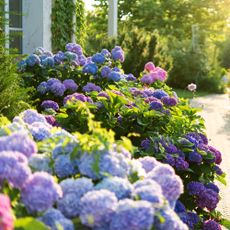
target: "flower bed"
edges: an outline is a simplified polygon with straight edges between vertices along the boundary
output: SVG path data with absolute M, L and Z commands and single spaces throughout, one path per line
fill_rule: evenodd
M 62 198 L 58 197 L 57 193 L 47 195 L 51 202 L 49 206 L 40 210 L 32 201 L 27 202 L 30 196 L 31 189 L 26 190 L 26 184 L 30 187 L 36 186 L 36 181 L 43 180 L 44 174 L 35 173 L 35 179 L 25 179 L 25 186 L 13 185 L 18 191 L 19 204 L 26 208 L 24 216 L 33 214 L 55 230 L 53 216 L 58 216 L 63 222 L 72 220 L 75 224 L 79 223 L 93 229 L 150 229 L 154 227 L 158 229 L 219 229 L 219 223 L 227 223 L 215 209 L 220 199 L 218 187 L 214 183 L 215 178 L 224 183 L 224 174 L 219 167 L 221 160 L 221 153 L 209 144 L 204 132 L 204 124 L 196 109 L 190 107 L 187 101 L 180 99 L 164 82 L 167 77 L 166 71 L 150 62 L 146 64 L 143 73 L 138 77 L 123 73 L 120 65 L 124 60 L 124 51 L 119 47 L 115 47 L 111 52 L 104 50 L 90 57 L 85 57 L 80 46 L 72 43 L 66 45 L 66 51 L 53 54 L 40 48 L 20 63 L 18 68 L 27 87 L 33 87 L 32 94 L 37 109 L 45 115 L 41 115 L 32 110 L 26 111 L 14 120 L 12 124 L 1 132 L 5 135 L 7 130 L 14 132 L 8 137 L 2 137 L 4 142 L 10 143 L 7 148 L 0 151 L 17 151 L 26 155 L 29 160 L 29 166 L 35 171 L 45 171 L 58 179 L 59 187 L 62 192 Z M 76 183 L 80 186 L 89 188 L 89 177 L 91 181 L 91 188 L 80 195 L 71 190 L 65 194 L 65 182 L 67 187 Z M 21 128 L 27 135 L 27 145 L 21 146 L 13 141 L 22 137 L 14 137 Z M 38 152 L 31 149 L 36 149 L 36 144 L 29 145 L 28 132 L 38 144 Z M 8 180 L 7 187 L 11 188 L 13 182 L 8 178 L 3 178 Z M 132 150 L 132 158 L 129 152 L 123 150 L 125 146 Z M 51 187 L 57 188 L 57 184 L 49 181 Z M 113 130 L 114 136 L 109 132 L 102 128 Z M 124 145 L 121 149 L 115 140 Z M 101 216 L 97 213 L 98 208 L 102 210 Z M 130 148 L 130 139 L 135 148 Z M 63 134 L 67 139 L 60 140 Z M 52 206 L 58 210 L 49 210 Z M 103 189 L 99 194 L 98 189 Z

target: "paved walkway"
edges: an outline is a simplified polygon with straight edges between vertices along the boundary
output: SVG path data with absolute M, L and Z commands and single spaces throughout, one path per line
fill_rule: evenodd
M 224 217 L 230 220 L 230 98 L 228 94 L 222 95 L 209 95 L 204 97 L 192 99 L 194 100 L 190 103 L 195 107 L 200 107 L 204 110 L 200 113 L 205 120 L 205 126 L 206 124 L 208 138 L 210 139 L 210 144 L 212 145 L 222 152 L 222 156 L 223 160 L 221 164 L 221 168 L 227 173 L 227 179 L 228 185 L 226 186 L 220 185 L 221 192 L 220 192 L 222 199 L 219 204 L 218 209 L 223 213 Z

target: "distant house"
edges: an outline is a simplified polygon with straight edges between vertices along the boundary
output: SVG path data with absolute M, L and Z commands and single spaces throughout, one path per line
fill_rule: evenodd
M 51 20 L 52 0 L 5 0 L 5 6 L 6 18 L 8 21 L 7 25 L 5 25 L 5 32 L 10 38 L 6 45 L 7 48 L 17 48 L 19 54 L 30 53 L 37 47 L 41 46 L 48 50 L 51 50 Z

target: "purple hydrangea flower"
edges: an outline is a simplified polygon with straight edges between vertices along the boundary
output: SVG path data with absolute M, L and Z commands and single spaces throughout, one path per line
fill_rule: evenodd
M 116 61 L 124 62 L 124 58 L 125 60 L 124 56 L 124 52 L 120 46 L 116 46 L 116 47 L 112 49 L 111 54 L 113 59 Z
M 141 83 L 151 85 L 154 81 L 152 77 L 150 76 L 152 75 L 147 74 L 145 75 L 140 79 Z
M 31 67 L 36 66 L 34 65 L 39 65 L 41 60 L 40 59 L 38 55 L 34 54 L 33 54 L 29 56 L 28 56 L 26 60 L 27 65 Z
M 108 99 L 109 99 L 109 97 L 107 93 L 105 92 L 100 92 L 100 94 L 99 92 L 97 96 L 100 97 L 104 97 Z
M 116 177 L 109 177 L 104 179 L 100 182 L 100 183 L 96 185 L 95 189 L 99 190 L 101 189 L 105 189 L 110 191 L 114 193 L 118 199 L 122 199 L 130 197 L 133 188 L 131 184 L 127 179 Z
M 108 76 L 108 79 L 113 81 L 117 82 L 121 80 L 121 74 L 119 72 L 111 71 Z
M 220 167 L 216 165 L 214 167 L 214 171 L 215 171 L 217 175 L 223 175 L 224 173 Z
M 112 71 L 110 67 L 106 66 L 103 66 L 101 69 L 101 76 L 104 78 L 108 78 L 110 73 L 112 72 L 110 71 Z
M 29 212 L 41 212 L 46 210 L 52 207 L 54 203 L 58 200 L 58 198 L 62 196 L 62 191 L 60 186 L 55 182 L 53 177 L 47 173 L 45 172 L 37 172 L 30 176 L 30 177 L 25 183 L 21 193 L 22 201 L 25 205 Z
M 111 55 L 111 53 L 106 49 L 102 49 L 101 54 L 105 56 L 106 57 L 110 57 Z
M 35 140 L 40 141 L 41 141 L 51 136 L 51 130 L 52 126 L 50 126 L 50 125 L 39 122 L 36 122 L 31 125 L 29 125 L 29 130 Z
M 164 222 L 160 221 L 158 217 L 155 217 L 154 227 L 158 230 L 188 230 L 188 229 L 187 225 L 183 223 L 173 210 L 169 208 L 163 208 L 159 210 L 160 214 L 164 219 Z
M 205 144 L 205 146 L 208 142 L 208 140 L 206 136 L 200 133 L 193 132 L 189 132 L 191 133 L 186 134 L 185 138 L 186 138 L 192 143 L 196 146 L 198 146 L 200 144 Z
M 97 53 L 92 56 L 92 61 L 99 64 L 103 64 L 106 60 L 104 55 L 100 53 Z
M 157 164 L 155 168 L 154 166 L 154 169 L 149 172 L 151 173 L 147 174 L 151 177 L 156 177 L 160 175 L 167 175 L 171 176 L 175 175 L 175 170 L 173 169 L 174 168 L 166 164 L 160 164 L 159 162 L 158 166 Z
M 88 62 L 90 63 L 85 64 L 82 70 L 83 73 L 95 75 L 98 71 L 98 68 L 96 64 L 91 62 Z
M 102 227 L 106 225 L 110 222 L 116 211 L 118 203 L 117 199 L 114 193 L 111 192 L 107 190 L 100 190 L 96 191 L 91 191 L 87 193 L 81 198 L 80 203 L 80 219 L 82 223 L 83 224 L 90 227 Z
M 31 175 L 31 173 L 30 169 L 27 164 L 27 160 L 24 155 L 18 152 L 6 151 L 1 151 L 0 154 L 0 180 L 6 180 L 14 187 L 21 189 L 30 175 Z
M 64 87 L 65 85 L 66 90 L 70 90 L 74 92 L 75 91 L 78 89 L 78 85 L 76 84 L 74 80 L 70 79 L 67 79 L 63 81 Z
M 54 95 L 60 97 L 58 96 L 63 96 L 66 89 L 64 85 L 65 84 L 63 84 L 59 82 L 55 82 L 57 83 L 53 83 L 50 87 L 50 90 Z
M 59 110 L 59 106 L 58 103 L 54 102 L 56 101 L 48 100 L 46 100 L 42 102 L 41 107 L 44 109 L 53 109 L 54 111 L 58 111 Z
M 189 163 L 182 158 L 180 157 L 176 158 L 175 159 L 175 166 L 177 170 L 187 170 L 189 167 Z
M 194 181 L 192 181 L 187 184 L 187 189 L 190 195 L 194 195 L 197 196 L 203 192 L 204 190 L 205 192 L 205 187 L 202 183 Z
M 45 120 L 46 118 L 47 123 L 53 126 L 58 126 L 58 124 L 54 116 L 50 115 L 45 115 Z
M 166 97 L 162 97 L 161 99 L 164 105 L 167 106 L 174 106 L 178 103 L 177 99 L 173 97 L 165 96 Z
M 218 193 L 211 189 L 205 189 L 203 192 L 198 195 L 197 202 L 198 207 L 202 208 L 206 208 L 210 211 L 214 210 L 216 208 L 219 201 L 219 198 Z
M 52 174 L 52 170 L 50 166 L 51 164 L 51 159 L 45 154 L 35 154 L 29 158 L 29 166 L 35 171 L 42 171 Z
M 215 162 L 216 164 L 220 164 L 222 161 L 222 159 L 221 152 L 214 148 L 215 147 L 209 146 L 209 150 L 215 155 Z
M 84 86 L 82 90 L 85 92 L 90 92 L 94 91 L 99 92 L 102 90 L 100 86 L 98 86 L 93 83 L 88 82 L 87 85 Z
M 205 185 L 206 188 L 211 189 L 217 193 L 221 192 L 220 191 L 218 187 L 218 186 L 213 183 L 207 183 L 209 184 Z
M 141 142 L 141 146 L 144 150 L 148 150 L 150 147 L 151 142 L 150 139 L 147 138 L 145 139 Z
M 138 159 L 141 163 L 143 168 L 145 169 L 146 173 L 148 173 L 154 169 L 159 163 L 154 157 L 146 156 Z
M 40 222 L 41 221 L 48 226 L 53 230 L 57 230 L 61 228 L 61 229 L 66 230 L 74 230 L 74 226 L 72 221 L 64 217 L 64 216 L 60 211 L 53 208 L 49 209 L 44 213 L 42 217 L 39 218 Z
M 61 51 L 59 51 L 54 55 L 54 59 L 55 63 L 59 64 L 63 62 L 65 58 L 65 54 Z
M 222 229 L 220 224 L 213 220 L 207 220 L 209 221 L 205 221 L 203 226 L 203 230 L 221 230 Z
M 153 93 L 152 96 L 158 99 L 163 99 L 161 98 L 165 97 L 169 96 L 165 91 L 160 89 L 156 89 Z
M 71 161 L 70 156 L 66 155 L 59 155 L 56 159 L 54 165 L 54 170 L 57 175 L 59 178 L 63 178 L 74 175 L 78 172 L 77 166 L 75 161 Z
M 136 230 L 149 230 L 153 227 L 153 222 L 154 210 L 150 202 L 144 201 L 135 201 L 127 199 L 120 201 L 116 212 L 112 219 L 109 230 L 119 230 L 123 229 Z
M 92 99 L 91 98 L 86 96 L 83 94 L 78 93 L 74 93 L 74 94 L 66 96 L 63 101 L 64 106 L 68 101 L 74 102 L 77 101 L 88 102 L 92 102 Z
M 23 120 L 25 123 L 30 124 L 34 123 L 35 122 L 47 123 L 45 117 L 41 114 L 40 114 L 35 110 L 31 109 L 27 109 L 29 110 L 26 110 L 19 115 Z
M 93 184 L 91 180 L 87 178 L 80 178 L 75 180 L 73 179 L 67 179 L 61 182 L 61 186 L 63 191 L 63 196 L 58 202 L 58 208 L 66 217 L 71 218 L 78 216 L 80 212 L 80 205 L 79 205 L 81 197 L 88 192 L 92 190 L 93 190 Z
M 61 81 L 59 79 L 55 78 L 51 78 L 47 81 L 47 86 L 49 91 L 50 89 L 50 88 L 53 84 L 57 83 L 61 83 Z
M 128 81 L 136 81 L 137 80 L 135 76 L 132 74 L 127 74 L 129 75 L 125 75 L 125 79 Z
M 87 64 L 87 59 L 84 55 L 80 55 L 79 54 L 78 59 L 80 66 L 83 66 Z
M 0 151 L 17 151 L 23 154 L 27 157 L 29 157 L 37 152 L 37 147 L 35 142 L 25 133 L 21 132 L 22 133 L 14 133 L 9 136 L 6 136 L 0 137 Z
M 198 163 L 198 164 L 202 162 L 203 158 L 202 157 L 200 154 L 194 151 L 194 152 L 189 153 L 189 157 L 188 158 L 190 162 Z
M 82 55 L 83 51 L 82 53 L 82 47 L 78 44 L 73 43 L 69 43 L 65 45 L 67 46 L 65 47 L 67 51 L 73 52 L 79 55 Z
M 182 221 L 190 228 L 188 229 L 194 229 L 195 225 L 197 225 L 200 220 L 199 221 L 199 217 L 196 213 L 190 212 L 183 212 L 179 213 L 179 216 Z
M 174 159 L 176 158 L 172 156 L 174 155 L 166 153 L 166 157 L 163 161 L 163 162 L 168 164 L 173 167 L 175 166 L 176 159 Z
M 47 93 L 48 92 L 48 88 L 46 87 L 48 87 L 46 82 L 42 81 L 44 82 L 42 82 L 38 85 L 37 90 L 39 93 L 43 95 Z

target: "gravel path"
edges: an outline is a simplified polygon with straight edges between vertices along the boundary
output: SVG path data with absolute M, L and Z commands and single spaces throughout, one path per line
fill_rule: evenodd
M 222 199 L 219 204 L 218 209 L 223 213 L 224 217 L 230 220 L 230 99 L 228 94 L 222 95 L 209 95 L 204 97 L 198 98 L 193 99 L 191 103 L 193 107 L 200 107 L 204 110 L 200 113 L 205 120 L 205 126 L 206 124 L 208 138 L 210 139 L 210 144 L 212 145 L 222 152 L 222 156 L 223 160 L 221 164 L 221 168 L 226 172 L 228 185 L 226 186 L 220 185 Z

